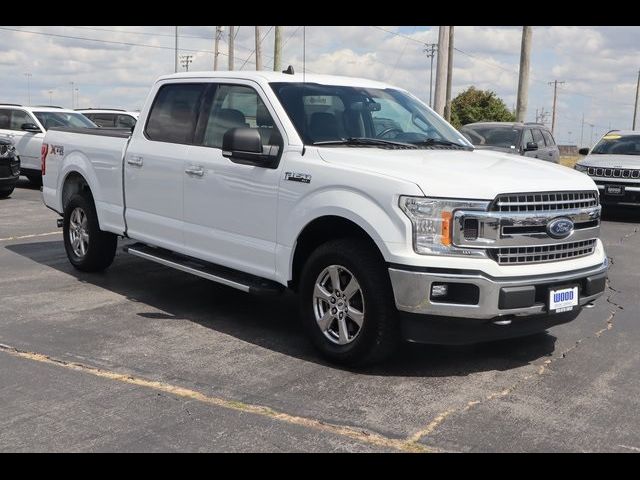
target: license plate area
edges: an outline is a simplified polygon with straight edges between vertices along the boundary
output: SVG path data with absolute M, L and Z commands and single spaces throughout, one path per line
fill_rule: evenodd
M 570 285 L 566 286 L 549 288 L 548 295 L 548 313 L 560 313 L 570 311 L 577 307 L 579 304 L 579 289 L 578 285 Z
M 605 185 L 605 194 L 609 195 L 618 196 L 623 196 L 625 193 L 625 187 L 622 185 Z

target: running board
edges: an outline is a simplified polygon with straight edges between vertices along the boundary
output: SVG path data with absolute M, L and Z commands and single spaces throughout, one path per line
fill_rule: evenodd
M 275 295 L 283 292 L 285 287 L 276 282 L 232 269 L 207 262 L 173 252 L 165 249 L 153 247 L 140 243 L 123 247 L 124 252 L 145 259 L 224 285 L 249 293 L 264 295 Z

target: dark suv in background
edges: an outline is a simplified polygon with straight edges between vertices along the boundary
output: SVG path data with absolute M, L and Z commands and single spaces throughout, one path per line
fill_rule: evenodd
M 488 149 L 508 153 L 527 156 L 557 163 L 559 162 L 559 149 L 550 131 L 544 125 L 535 123 L 493 122 L 477 122 L 463 126 L 460 131 L 477 149 Z
M 10 140 L 0 138 L 0 199 L 10 196 L 14 189 L 19 177 L 20 171 L 20 162 L 15 153 L 15 149 L 12 142 Z

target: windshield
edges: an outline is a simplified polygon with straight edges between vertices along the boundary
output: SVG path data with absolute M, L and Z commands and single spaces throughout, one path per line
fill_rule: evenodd
M 592 150 L 591 154 L 610 154 L 633 155 L 640 155 L 640 135 L 629 135 L 609 134 L 604 136 Z
M 516 129 L 511 126 L 499 125 L 467 125 L 462 127 L 460 131 L 473 145 L 478 146 L 486 145 L 489 146 L 507 148 L 516 148 L 520 134 L 520 130 Z
M 52 127 L 90 128 L 97 128 L 97 125 L 92 122 L 86 117 L 79 113 L 57 112 L 34 112 L 34 115 L 47 131 Z
M 314 83 L 271 83 L 271 86 L 305 144 L 318 144 L 357 139 L 359 145 L 365 145 L 364 139 L 386 140 L 387 144 L 394 142 L 417 145 L 432 140 L 428 145 L 433 148 L 443 147 L 452 144 L 468 148 L 472 146 L 459 133 L 416 98 L 400 90 L 367 88 L 344 86 L 322 85 Z M 385 142 L 370 142 L 371 145 L 384 146 Z

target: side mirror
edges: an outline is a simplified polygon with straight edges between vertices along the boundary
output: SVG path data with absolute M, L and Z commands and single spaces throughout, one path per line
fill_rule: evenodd
M 579 155 L 581 155 L 585 156 L 589 154 L 589 148 L 580 148 L 578 151 Z
M 227 131 L 223 137 L 222 154 L 225 158 L 229 158 L 232 162 L 240 164 L 257 166 L 265 168 L 276 168 L 279 155 L 279 147 L 275 145 L 270 145 L 263 147 L 260 134 L 257 129 L 247 128 L 234 128 Z
M 538 150 L 538 144 L 535 142 L 527 142 L 527 143 L 524 149 L 525 152 L 530 151 L 534 151 Z
M 41 129 L 36 125 L 32 123 L 23 123 L 21 126 L 21 130 L 33 133 L 42 133 Z

